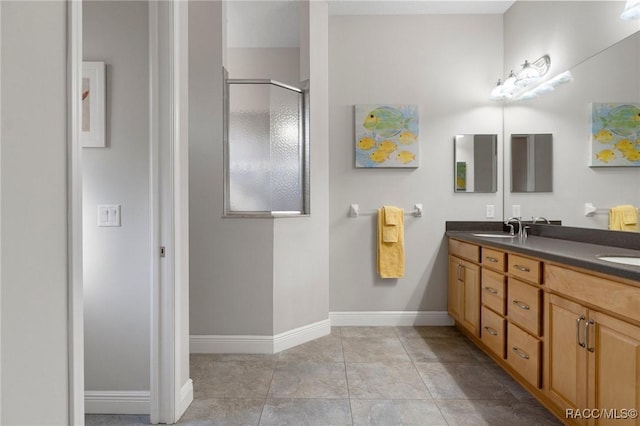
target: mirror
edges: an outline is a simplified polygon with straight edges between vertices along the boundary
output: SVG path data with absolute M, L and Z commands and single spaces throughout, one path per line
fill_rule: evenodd
M 640 208 L 640 167 L 590 167 L 592 153 L 592 103 L 640 102 L 640 80 L 638 72 L 640 61 L 640 32 L 636 32 L 570 68 L 574 81 L 558 88 L 552 93 L 527 101 L 509 103 L 504 106 L 504 131 L 507 136 L 513 135 L 551 133 L 553 137 L 553 192 L 520 193 L 504 188 L 504 217 L 512 216 L 512 211 L 521 211 L 520 216 L 526 219 L 542 216 L 563 221 L 563 225 L 585 228 L 608 229 L 609 221 L 609 209 L 618 205 L 629 204 Z M 509 165 L 512 157 L 511 143 L 504 145 L 505 171 L 516 168 Z M 618 148 L 600 148 L 609 149 L 618 155 Z M 586 206 L 593 208 L 593 212 L 587 211 Z
M 454 192 L 479 193 L 488 193 L 497 192 L 497 135 L 493 134 L 465 134 L 463 135 L 456 135 L 454 139 Z
M 552 152 L 552 134 L 513 134 L 511 137 L 511 192 L 552 192 L 553 185 Z

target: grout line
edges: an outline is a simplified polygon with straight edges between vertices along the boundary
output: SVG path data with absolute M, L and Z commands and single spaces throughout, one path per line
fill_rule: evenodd
M 351 425 L 355 424 L 354 423 L 353 412 L 351 401 L 349 382 L 347 371 L 347 366 L 346 359 L 344 351 L 343 338 L 342 333 L 342 329 L 340 329 L 340 344 L 342 352 L 343 360 L 343 364 L 345 376 L 345 379 L 347 387 L 347 399 L 349 403 L 349 408 L 351 421 Z

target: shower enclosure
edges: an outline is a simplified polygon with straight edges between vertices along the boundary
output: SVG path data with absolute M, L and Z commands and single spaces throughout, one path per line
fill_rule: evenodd
M 308 92 L 273 80 L 241 79 L 225 79 L 225 216 L 252 216 L 301 215 L 309 213 L 308 197 Z

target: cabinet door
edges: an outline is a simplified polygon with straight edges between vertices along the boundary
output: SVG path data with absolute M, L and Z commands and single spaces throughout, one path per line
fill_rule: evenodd
M 544 352 L 544 367 L 543 384 L 545 393 L 561 411 L 587 408 L 587 351 L 579 345 L 578 338 L 582 343 L 584 339 L 583 332 L 588 311 L 585 307 L 557 296 L 545 293 L 545 310 L 544 333 L 545 337 Z M 577 425 L 585 422 L 577 421 Z
M 449 256 L 448 287 L 448 312 L 455 320 L 459 322 L 461 318 L 463 289 L 464 284 L 462 270 L 462 260 L 459 259 L 453 256 Z
M 480 337 L 480 269 L 478 265 L 463 261 L 462 263 L 463 267 L 462 274 L 464 278 L 463 293 L 463 305 L 460 322 L 466 328 L 476 336 Z
M 602 313 L 590 310 L 590 318 L 595 323 L 590 327 L 588 340 L 589 374 L 589 407 L 608 410 L 617 409 L 618 415 L 622 414 L 622 409 L 640 409 L 640 390 L 638 386 L 640 382 L 640 328 Z M 635 425 L 638 419 L 628 419 L 624 420 L 600 418 L 595 423 L 599 425 Z

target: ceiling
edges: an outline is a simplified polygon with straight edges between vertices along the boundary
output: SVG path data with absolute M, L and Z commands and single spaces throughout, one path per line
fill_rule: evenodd
M 297 0 L 280 0 L 276 1 L 264 0 L 227 0 L 227 47 L 299 47 L 299 9 Z M 388 0 L 328 0 L 329 15 L 409 15 L 432 14 L 503 14 L 516 1 L 474 1 Z

